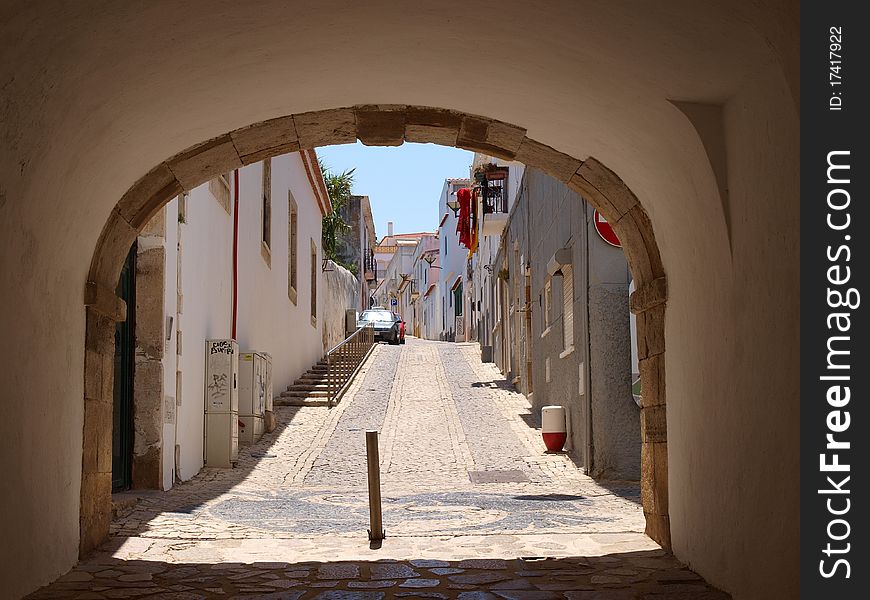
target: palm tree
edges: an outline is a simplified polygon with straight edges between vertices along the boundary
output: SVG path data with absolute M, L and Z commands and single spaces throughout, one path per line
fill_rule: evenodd
M 337 258 L 338 235 L 350 231 L 350 227 L 341 216 L 340 211 L 349 201 L 352 194 L 353 176 L 355 169 L 346 170 L 339 174 L 334 173 L 320 160 L 320 167 L 331 203 L 332 211 L 322 218 L 322 245 L 325 256 L 329 259 L 343 266 L 355 274 L 358 266 L 345 264 Z

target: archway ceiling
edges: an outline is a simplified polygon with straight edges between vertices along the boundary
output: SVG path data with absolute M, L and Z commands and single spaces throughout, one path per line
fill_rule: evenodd
M 720 209 L 715 203 L 689 203 L 690 196 L 715 189 L 694 131 L 667 99 L 720 103 L 739 90 L 751 73 L 768 67 L 756 57 L 770 54 L 756 23 L 766 22 L 752 5 L 745 9 L 727 3 L 663 2 L 651 7 L 642 3 L 556 2 L 534 5 L 513 0 L 482 9 L 451 0 L 411 11 L 405 3 L 380 1 L 362 3 L 322 2 L 292 6 L 280 1 L 258 3 L 256 12 L 237 3 L 190 2 L 106 3 L 98 7 L 76 3 L 53 7 L 54 18 L 47 18 L 44 3 L 30 3 L 4 20 L 10 51 L 3 61 L 9 101 L 3 110 L 7 124 L 2 161 L 15 163 L 24 180 L 69 223 L 80 224 L 93 244 L 112 206 L 130 185 L 157 163 L 190 146 L 248 124 L 283 115 L 367 103 L 399 103 L 448 108 L 498 119 L 526 128 L 530 137 L 580 159 L 594 155 L 613 168 L 640 196 L 655 223 L 660 217 L 660 201 L 675 203 L 690 218 L 714 222 Z M 74 191 L 64 204 L 56 198 L 61 182 Z M 75 198 L 77 185 L 89 189 L 86 197 Z M 47 174 L 35 181 L 27 177 L 35 170 Z

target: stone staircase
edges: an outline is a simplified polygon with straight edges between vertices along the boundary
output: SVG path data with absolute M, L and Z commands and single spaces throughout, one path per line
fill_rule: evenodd
M 324 357 L 313 366 L 275 399 L 274 404 L 281 406 L 326 406 L 328 402 L 327 369 L 326 357 Z

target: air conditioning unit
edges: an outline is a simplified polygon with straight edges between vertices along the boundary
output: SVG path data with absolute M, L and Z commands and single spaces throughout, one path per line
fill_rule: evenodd
M 239 403 L 238 387 L 239 355 L 237 342 L 231 339 L 215 339 L 205 341 L 205 424 L 204 461 L 207 466 L 229 468 L 238 461 L 238 414 Z

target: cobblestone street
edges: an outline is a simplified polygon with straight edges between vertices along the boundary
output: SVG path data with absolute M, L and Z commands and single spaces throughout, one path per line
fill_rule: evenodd
M 167 492 L 136 493 L 112 524 L 110 542 L 57 582 L 33 594 L 32 598 L 390 598 L 537 599 L 726 598 L 646 538 L 637 482 L 597 482 L 585 476 L 565 454 L 547 454 L 525 397 L 511 390 L 494 365 L 480 363 L 478 345 L 422 341 L 410 337 L 404 346 L 377 345 L 338 407 L 278 407 L 279 426 L 253 446 L 242 448 L 236 470 L 204 469 L 199 475 Z M 364 432 L 379 429 L 385 540 L 379 549 L 369 547 Z

